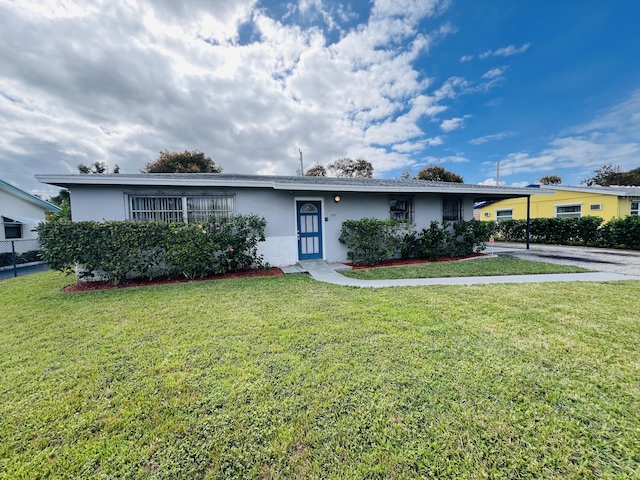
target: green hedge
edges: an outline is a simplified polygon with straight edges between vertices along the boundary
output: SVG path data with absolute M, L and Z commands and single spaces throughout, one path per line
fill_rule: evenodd
M 406 227 L 406 223 L 394 220 L 382 220 L 374 218 L 364 218 L 359 220 L 346 220 L 342 225 L 339 241 L 348 247 L 347 259 L 356 264 L 364 264 L 371 265 L 394 257 L 400 252 L 401 240 L 404 236 L 402 232 Z
M 265 219 L 254 215 L 236 215 L 229 218 L 211 218 L 209 222 L 193 225 L 150 222 L 114 221 L 100 222 L 90 221 L 78 222 L 62 221 L 41 223 L 38 227 L 43 259 L 53 269 L 67 273 L 74 273 L 77 266 L 81 266 L 80 278 L 91 278 L 96 276 L 115 284 L 121 283 L 127 278 L 149 278 L 178 275 L 193 278 L 248 269 L 252 266 L 262 266 L 262 257 L 257 255 L 257 243 L 264 240 Z
M 372 217 L 359 220 L 350 220 L 343 222 L 340 238 L 340 242 L 346 245 L 348 250 L 347 258 L 356 265 L 361 264 L 372 265 L 376 263 L 398 257 L 407 258 L 414 257 L 432 260 L 445 256 L 454 257 L 463 257 L 483 250 L 495 230 L 495 224 L 474 220 L 440 224 L 438 221 L 432 221 L 430 227 L 419 232 L 409 229 L 407 223 L 391 220 L 379 220 Z
M 16 264 L 24 264 L 34 262 L 43 261 L 40 255 L 40 251 L 36 250 L 32 250 L 22 253 L 16 253 L 15 257 Z M 0 267 L 9 266 L 13 265 L 13 252 L 6 252 L 4 253 L 0 253 Z
M 593 216 L 586 216 L 578 218 L 532 218 L 530 226 L 530 242 L 537 243 L 577 245 L 598 246 L 618 248 L 619 247 L 635 249 L 640 249 L 640 216 L 629 216 L 622 218 L 615 218 L 605 224 L 601 217 Z M 526 220 L 505 220 L 498 222 L 496 234 L 501 240 L 521 242 L 526 240 Z

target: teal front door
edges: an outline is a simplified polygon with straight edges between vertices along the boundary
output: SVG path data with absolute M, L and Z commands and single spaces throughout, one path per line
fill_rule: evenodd
M 323 259 L 322 248 L 322 242 L 321 201 L 296 201 L 297 214 L 298 246 L 299 260 L 319 259 Z

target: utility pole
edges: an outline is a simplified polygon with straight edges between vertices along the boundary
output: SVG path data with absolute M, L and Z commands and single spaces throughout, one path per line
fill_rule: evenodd
M 301 176 L 304 176 L 305 172 L 304 174 L 303 158 L 303 155 L 301 149 L 299 149 L 300 160 L 301 170 Z

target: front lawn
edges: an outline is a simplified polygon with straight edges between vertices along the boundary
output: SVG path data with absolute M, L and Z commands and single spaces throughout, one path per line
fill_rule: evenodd
M 636 478 L 640 469 L 640 333 L 637 300 L 640 296 L 640 282 L 528 284 L 363 289 L 319 283 L 303 275 L 217 281 L 75 293 L 60 291 L 72 279 L 50 272 L 0 282 L 0 478 L 465 478 Z
M 542 274 L 573 273 L 581 273 L 589 271 L 578 267 L 547 263 L 504 257 L 478 257 L 465 260 L 441 262 L 421 263 L 403 266 L 369 268 L 356 270 L 340 271 L 340 273 L 348 277 L 365 280 L 420 278 L 467 277 L 476 276 L 519 275 Z

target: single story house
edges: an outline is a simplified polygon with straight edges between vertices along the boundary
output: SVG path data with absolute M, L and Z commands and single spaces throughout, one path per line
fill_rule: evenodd
M 266 240 L 260 244 L 260 252 L 272 266 L 286 266 L 308 259 L 324 259 L 330 262 L 346 261 L 347 248 L 338 241 L 343 221 L 368 217 L 409 220 L 419 229 L 429 227 L 431 221 L 453 221 L 473 218 L 474 202 L 530 196 L 535 189 L 412 180 L 222 174 L 76 174 L 72 175 L 35 175 L 40 182 L 66 188 L 70 191 L 72 216 L 74 221 L 93 220 L 148 220 L 196 222 L 205 220 L 210 215 L 257 214 L 267 219 Z
M 4 181 L 0 180 L 0 240 L 14 240 L 27 239 L 29 240 L 38 238 L 35 228 L 38 223 L 45 221 L 47 213 L 56 213 L 61 211 L 60 207 L 56 206 L 22 190 Z
M 544 190 L 553 191 L 553 195 L 532 194 L 530 200 L 530 218 L 551 218 L 591 216 L 598 216 L 608 221 L 615 217 L 622 217 L 639 214 L 640 196 L 640 187 L 620 187 L 544 185 Z M 522 198 L 512 198 L 493 202 L 487 202 L 478 206 L 480 212 L 478 218 L 485 220 L 527 219 L 527 202 Z M 538 184 L 530 187 L 540 187 Z

